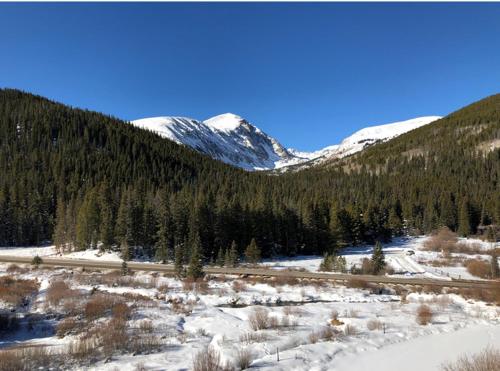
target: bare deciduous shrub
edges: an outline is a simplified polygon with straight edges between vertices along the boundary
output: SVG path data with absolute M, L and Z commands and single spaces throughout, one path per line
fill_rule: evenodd
M 221 360 L 220 354 L 217 350 L 210 346 L 208 346 L 198 352 L 195 356 L 193 360 L 193 371 L 220 371 L 223 367 Z
M 24 274 L 30 271 L 29 270 L 29 269 L 25 267 L 21 267 L 15 264 L 10 264 L 7 268 L 6 272 L 12 274 L 10 273 Z
M 170 287 L 166 284 L 161 284 L 163 285 L 158 286 L 157 290 L 161 293 L 166 294 L 170 291 Z
M 370 287 L 369 283 L 367 281 L 357 278 L 349 278 L 346 283 L 346 287 L 351 288 L 365 289 Z
M 246 286 L 245 282 L 237 280 L 235 280 L 234 282 L 233 280 L 232 287 L 233 291 L 238 292 L 245 291 L 247 290 L 247 286 Z
M 354 325 L 348 324 L 346 324 L 344 328 L 344 335 L 349 336 L 354 336 L 358 333 L 357 329 Z
M 11 305 L 16 306 L 26 303 L 28 297 L 36 293 L 39 287 L 37 282 L 35 280 L 17 279 L 10 276 L 4 276 L 0 278 L 0 299 L 6 303 Z
M 278 318 L 279 317 L 273 316 L 269 316 L 268 323 L 268 327 L 266 328 L 272 329 L 276 329 L 280 326 L 280 322 Z
M 70 334 L 76 332 L 74 331 L 80 327 L 80 323 L 76 319 L 72 317 L 67 317 L 69 318 L 65 318 L 60 322 L 59 322 L 56 328 L 56 332 L 57 336 L 62 338 L 63 337 Z
M 182 281 L 183 292 L 184 291 L 188 292 L 193 291 L 195 291 L 201 294 L 208 294 L 209 290 L 209 287 L 208 282 L 203 279 L 197 279 L 195 280 L 191 278 L 187 278 Z
M 131 314 L 131 309 L 127 304 L 123 303 L 116 303 L 112 308 L 112 313 L 113 317 L 118 319 L 127 320 L 130 318 Z
M 248 332 L 240 336 L 239 341 L 248 344 L 261 342 L 265 341 L 269 339 L 269 337 L 267 334 L 258 332 Z
M 431 309 L 428 305 L 422 304 L 417 309 L 416 315 L 416 319 L 417 323 L 421 325 L 425 325 L 429 324 L 432 320 L 433 316 L 433 313 Z
M 454 233 L 445 226 L 437 231 L 428 239 L 424 243 L 424 249 L 429 251 L 444 252 L 448 252 L 453 251 L 458 240 L 456 234 Z
M 249 316 L 248 320 L 251 328 L 256 331 L 259 330 L 263 329 L 267 329 L 269 325 L 269 316 L 268 311 L 263 308 L 257 307 L 252 312 Z
M 477 259 L 470 259 L 464 262 L 464 264 L 470 274 L 475 276 L 478 277 L 487 279 L 491 278 L 491 268 L 490 264 L 484 261 Z
M 325 326 L 319 331 L 319 335 L 321 339 L 328 341 L 331 341 L 336 339 L 337 335 L 336 331 L 329 326 Z
M 314 344 L 318 342 L 320 337 L 319 338 L 319 333 L 317 331 L 313 331 L 308 335 L 308 339 L 311 344 Z
M 383 323 L 377 319 L 372 319 L 367 322 L 367 326 L 368 330 L 372 331 L 377 330 L 381 330 L 383 327 Z
M 5 350 L 0 351 L 0 371 L 29 371 L 37 369 L 46 369 L 50 366 L 56 366 L 58 363 L 56 359 L 51 355 L 48 347 L 39 346 L 35 347 L 22 347 Z
M 238 350 L 236 356 L 236 365 L 240 370 L 244 370 L 250 367 L 251 364 L 253 360 L 253 355 L 250 349 L 246 348 L 244 348 Z
M 94 296 L 86 303 L 84 312 L 85 316 L 88 320 L 94 320 L 99 318 L 105 316 L 108 312 L 111 313 L 112 308 L 117 304 L 118 300 L 116 297 L 106 294 L 98 294 Z
M 459 358 L 455 362 L 449 363 L 442 365 L 442 371 L 498 371 L 500 368 L 500 349 L 487 348 L 479 353 L 472 356 L 464 355 Z
M 82 339 L 75 340 L 70 342 L 68 346 L 68 354 L 73 358 L 80 361 L 88 360 L 96 356 L 97 352 L 98 346 L 96 339 L 92 338 Z
M 57 306 L 66 298 L 71 297 L 70 292 L 71 290 L 64 280 L 58 280 L 57 281 L 53 281 L 47 289 L 46 296 L 47 302 L 52 306 Z
M 153 325 L 152 321 L 148 320 L 142 320 L 139 324 L 139 326 L 140 330 L 144 333 L 152 333 L 153 331 Z

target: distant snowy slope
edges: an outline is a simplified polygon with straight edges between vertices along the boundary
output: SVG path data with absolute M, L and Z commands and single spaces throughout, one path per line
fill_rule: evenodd
M 439 119 L 439 116 L 427 116 L 399 122 L 365 128 L 344 139 L 340 144 L 330 146 L 314 152 L 303 152 L 292 149 L 286 149 L 275 139 L 271 137 L 239 116 L 230 113 L 226 113 L 203 121 L 182 117 L 155 117 L 136 120 L 131 123 L 138 127 L 155 132 L 180 144 L 186 145 L 213 158 L 247 170 L 265 170 L 285 168 L 289 166 L 305 163 L 309 166 L 319 163 L 325 160 L 344 157 L 360 151 L 367 147 L 390 139 Z
M 230 113 L 226 113 L 203 121 L 198 121 L 193 119 L 181 117 L 159 117 L 149 118 L 132 121 L 135 126 L 155 132 L 178 143 L 189 146 L 216 159 L 247 170 L 263 170 L 275 168 L 277 162 L 291 160 L 296 157 L 288 152 L 280 143 L 257 128 L 241 117 Z

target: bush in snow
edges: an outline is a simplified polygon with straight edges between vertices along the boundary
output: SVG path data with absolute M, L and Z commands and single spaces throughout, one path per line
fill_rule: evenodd
M 431 309 L 428 305 L 422 304 L 417 309 L 416 315 L 416 319 L 417 323 L 421 325 L 425 325 L 429 324 L 432 320 L 433 316 L 433 313 Z
M 471 356 L 465 355 L 460 357 L 459 359 L 452 363 L 443 364 L 442 369 L 444 371 L 496 371 L 500 369 L 500 349 L 487 348 L 479 353 Z
M 251 328 L 255 331 L 263 329 L 268 329 L 270 320 L 269 316 L 268 311 L 263 308 L 258 307 L 253 310 L 253 311 L 249 316 L 248 320 Z

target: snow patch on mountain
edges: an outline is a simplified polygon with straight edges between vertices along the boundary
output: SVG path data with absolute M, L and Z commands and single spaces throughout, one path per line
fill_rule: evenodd
M 230 113 L 225 113 L 203 121 L 193 119 L 185 117 L 155 117 L 136 120 L 131 123 L 143 129 L 149 130 L 176 142 L 190 147 L 223 162 L 248 170 L 262 170 L 281 169 L 294 165 L 306 163 L 310 165 L 316 164 L 329 159 L 340 158 L 351 155 L 377 143 L 385 141 L 440 119 L 440 116 L 426 116 L 400 122 L 368 127 L 358 131 L 343 140 L 340 144 L 329 146 L 315 152 L 303 152 L 292 149 L 286 149 L 275 139 L 269 136 L 240 116 Z

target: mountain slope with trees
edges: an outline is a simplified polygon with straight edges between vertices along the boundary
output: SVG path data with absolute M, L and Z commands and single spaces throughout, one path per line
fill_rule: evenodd
M 171 141 L 99 113 L 72 108 L 31 94 L 5 88 L 0 94 L 0 245 L 32 245 L 52 240 L 59 249 L 66 251 L 98 247 L 102 249 L 121 249 L 124 258 L 140 254 L 162 261 L 188 262 L 194 253 L 205 261 L 228 260 L 233 265 L 250 245 L 264 257 L 276 254 L 286 255 L 333 252 L 348 245 L 387 240 L 403 233 L 424 233 L 444 224 L 464 235 L 474 233 L 481 227 L 500 223 L 500 152 L 496 144 L 500 136 L 500 95 L 493 96 L 465 108 L 438 121 L 344 159 L 306 170 L 277 176 L 247 172 L 216 161 Z

